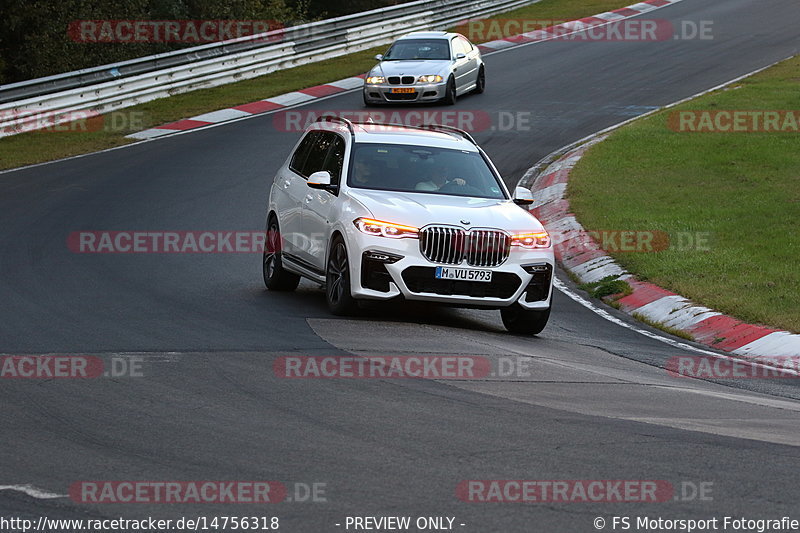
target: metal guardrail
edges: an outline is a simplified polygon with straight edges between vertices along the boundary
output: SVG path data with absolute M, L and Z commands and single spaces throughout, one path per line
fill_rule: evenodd
M 79 114 L 99 114 L 188 91 L 212 87 L 256 77 L 275 71 L 351 53 L 390 43 L 399 36 L 411 31 L 444 29 L 468 20 L 486 17 L 532 3 L 539 0 L 418 0 L 413 2 L 321 21 L 222 42 L 214 43 L 38 79 L 0 86 L 0 137 L 71 121 Z

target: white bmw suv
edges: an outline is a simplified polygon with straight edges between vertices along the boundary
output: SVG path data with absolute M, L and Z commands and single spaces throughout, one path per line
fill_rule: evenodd
M 441 303 L 455 306 L 500 309 L 505 327 L 515 333 L 538 334 L 546 325 L 551 308 L 554 255 L 549 236 L 540 222 L 522 206 L 532 203 L 531 191 L 518 187 L 512 197 L 495 167 L 467 132 L 439 125 L 419 127 L 351 122 L 343 118 L 325 116 L 309 127 L 273 180 L 269 200 L 263 270 L 264 281 L 269 290 L 295 290 L 301 276 L 325 286 L 328 305 L 333 314 L 346 315 L 356 310 L 358 300 L 385 300 L 401 298 Z

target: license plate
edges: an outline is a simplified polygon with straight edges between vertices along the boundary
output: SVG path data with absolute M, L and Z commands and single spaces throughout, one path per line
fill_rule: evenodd
M 391 88 L 391 93 L 397 94 L 399 93 L 403 94 L 407 94 L 414 93 L 416 89 L 410 88 L 393 88 L 392 90 Z
M 458 268 L 442 267 L 436 267 L 435 278 L 440 279 L 482 282 L 491 282 L 492 278 L 492 271 L 484 270 Z

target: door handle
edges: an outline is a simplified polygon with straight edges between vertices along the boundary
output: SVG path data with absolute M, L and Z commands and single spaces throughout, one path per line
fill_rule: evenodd
M 313 195 L 310 194 L 306 196 L 304 200 L 305 200 L 306 203 L 310 203 L 313 199 Z
M 284 180 L 283 183 L 283 187 L 285 188 L 289 188 L 290 184 L 290 181 L 288 180 Z

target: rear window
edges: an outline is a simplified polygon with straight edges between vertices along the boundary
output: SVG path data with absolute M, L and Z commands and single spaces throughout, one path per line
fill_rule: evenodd
M 498 199 L 507 199 L 499 179 L 479 152 L 410 145 L 367 143 L 359 143 L 354 146 L 352 164 L 349 169 L 348 183 L 350 187 L 379 190 Z

